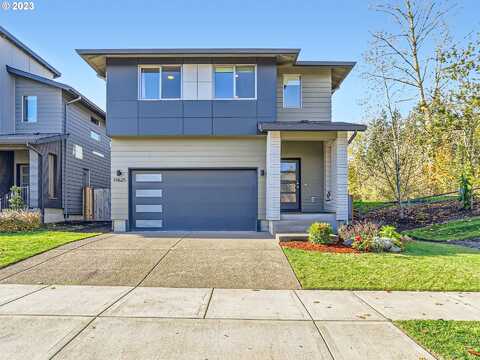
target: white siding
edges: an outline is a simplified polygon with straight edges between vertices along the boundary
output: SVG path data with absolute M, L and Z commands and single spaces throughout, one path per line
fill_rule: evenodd
M 303 120 L 318 121 L 332 121 L 331 116 L 331 70 L 317 70 L 313 71 L 308 69 L 293 68 L 284 69 L 279 68 L 279 75 L 277 79 L 277 121 L 299 121 Z M 283 74 L 299 74 L 301 77 L 302 99 L 302 107 L 298 109 L 287 109 L 283 108 Z
M 187 138 L 178 137 L 174 138 L 112 138 L 112 163 L 111 169 L 112 181 L 112 220 L 118 220 L 116 230 L 122 229 L 122 220 L 128 220 L 128 200 L 129 188 L 128 179 L 129 169 L 180 168 L 232 168 L 239 167 L 265 169 L 266 163 L 265 153 L 266 149 L 265 137 L 232 138 L 213 138 L 209 137 Z M 265 176 L 258 176 L 258 219 L 265 219 Z M 121 171 L 126 181 L 122 182 L 115 181 L 117 169 Z
M 267 181 L 266 193 L 267 203 L 266 202 L 267 211 L 266 209 L 267 220 L 280 220 L 280 185 L 281 181 L 280 177 L 281 153 L 281 139 L 280 132 L 276 131 L 270 131 L 267 136 L 266 159 L 266 163 L 267 167 L 266 171 Z
M 346 132 L 337 132 L 337 140 L 335 141 L 336 165 L 335 171 L 336 173 L 336 211 L 337 221 L 348 221 L 348 156 L 347 151 L 348 141 Z

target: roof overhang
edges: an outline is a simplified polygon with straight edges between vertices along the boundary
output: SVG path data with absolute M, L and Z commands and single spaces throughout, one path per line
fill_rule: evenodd
M 104 78 L 106 74 L 106 63 L 108 58 L 145 58 L 152 57 L 156 58 L 167 57 L 194 58 L 203 57 L 218 58 L 233 57 L 237 58 L 242 57 L 256 57 L 275 58 L 278 64 L 289 63 L 293 63 L 297 60 L 300 50 L 295 48 L 290 49 L 256 48 L 204 48 L 160 49 L 77 49 L 76 51 L 96 72 L 98 76 Z
M 30 145 L 28 144 L 36 145 L 54 142 L 59 141 L 65 139 L 68 135 L 64 134 L 54 133 L 47 134 L 24 134 L 4 135 L 0 135 L 0 145 Z
M 90 110 L 95 113 L 103 119 L 105 119 L 106 115 L 104 111 L 94 103 L 87 98 L 71 86 L 30 73 L 11 67 L 7 65 L 6 67 L 8 72 L 13 75 L 34 81 L 39 82 L 43 84 L 61 89 L 65 91 L 74 97 L 80 98 L 80 102 Z
M 362 124 L 342 122 L 329 122 L 299 121 L 278 121 L 276 122 L 263 122 L 258 124 L 258 128 L 260 132 L 264 133 L 270 131 L 365 131 L 367 127 Z
M 356 64 L 356 62 L 346 61 L 298 61 L 292 66 L 295 68 L 323 69 L 327 68 L 331 70 L 332 86 L 332 92 L 338 89 L 343 81 L 348 75 Z
M 60 77 L 61 73 L 55 68 L 47 62 L 41 57 L 22 42 L 0 25 L 0 36 L 8 40 L 18 48 L 31 57 L 51 72 L 54 76 L 54 78 Z

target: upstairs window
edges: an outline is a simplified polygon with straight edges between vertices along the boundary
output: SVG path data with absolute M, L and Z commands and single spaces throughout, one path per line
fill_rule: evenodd
M 32 123 L 38 122 L 37 121 L 37 96 L 23 96 L 23 122 Z
M 283 108 L 301 108 L 301 79 L 300 75 L 292 75 L 284 75 L 283 80 Z
M 181 66 L 174 65 L 176 66 L 145 66 L 140 68 L 140 99 L 147 100 L 172 99 L 181 99 L 181 85 L 182 81 L 181 76 Z
M 214 74 L 214 95 L 216 99 L 256 99 L 256 74 L 254 65 L 244 65 L 232 66 L 234 65 L 227 66 L 221 65 L 223 66 L 216 66 Z
M 96 141 L 101 141 L 101 137 L 99 133 L 96 132 L 91 130 L 90 133 L 90 135 L 91 139 L 92 139 Z
M 77 159 L 83 160 L 83 147 L 79 145 L 75 144 L 73 146 L 73 156 Z
M 90 118 L 91 123 L 92 123 L 97 126 L 100 126 L 100 121 L 97 119 L 93 117 Z

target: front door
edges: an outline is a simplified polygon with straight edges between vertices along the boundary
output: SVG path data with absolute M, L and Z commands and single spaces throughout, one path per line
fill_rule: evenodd
M 300 191 L 300 159 L 281 159 L 281 211 L 300 211 L 300 200 L 301 196 Z

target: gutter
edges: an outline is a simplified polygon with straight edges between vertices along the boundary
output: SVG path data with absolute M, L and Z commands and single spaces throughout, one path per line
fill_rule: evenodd
M 65 103 L 64 111 L 63 128 L 63 134 L 66 136 L 62 143 L 62 165 L 63 163 L 62 170 L 62 193 L 64 213 L 64 219 L 67 219 L 68 215 L 67 201 L 68 197 L 66 195 L 66 188 L 65 183 L 66 179 L 65 179 L 67 163 L 67 139 L 66 137 L 67 133 L 66 129 L 67 125 L 67 115 L 68 105 L 75 103 L 82 100 L 82 96 L 80 95 L 72 100 Z

